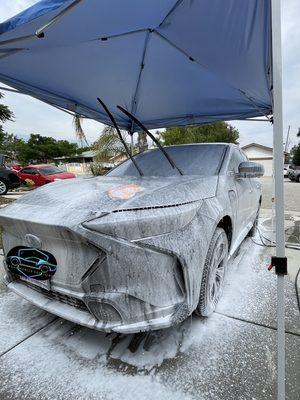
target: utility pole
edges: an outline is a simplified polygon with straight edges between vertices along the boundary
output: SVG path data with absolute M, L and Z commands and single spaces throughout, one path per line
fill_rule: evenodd
M 289 124 L 288 129 L 286 140 L 285 147 L 285 153 L 288 152 L 289 140 L 289 138 L 291 126 Z

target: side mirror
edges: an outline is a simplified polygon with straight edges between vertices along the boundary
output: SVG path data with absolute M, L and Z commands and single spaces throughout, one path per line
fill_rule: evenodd
M 258 163 L 247 161 L 248 162 L 243 162 L 239 164 L 238 171 L 237 175 L 236 173 L 236 178 L 253 178 L 262 177 L 264 174 L 264 166 Z

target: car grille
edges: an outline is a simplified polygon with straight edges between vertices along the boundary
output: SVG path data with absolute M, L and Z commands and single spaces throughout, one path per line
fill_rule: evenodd
M 56 292 L 47 290 L 30 283 L 31 282 L 26 282 L 22 280 L 18 280 L 21 282 L 32 289 L 42 294 L 51 300 L 59 301 L 63 303 L 74 307 L 83 311 L 89 311 L 87 307 L 83 301 L 74 297 L 63 294 Z

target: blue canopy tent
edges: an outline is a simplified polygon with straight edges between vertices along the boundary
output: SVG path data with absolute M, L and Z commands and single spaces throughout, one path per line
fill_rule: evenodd
M 281 67 L 280 0 L 100 0 L 42 0 L 27 10 L 0 25 L 0 81 L 22 93 L 30 95 L 56 107 L 107 124 L 112 123 L 97 101 L 97 97 L 103 99 L 121 128 L 133 133 L 139 128 L 115 106 L 120 105 L 134 115 L 149 129 L 190 124 L 204 124 L 222 120 L 249 119 L 262 116 L 274 122 L 276 225 L 277 257 L 282 261 L 284 257 L 283 173 Z M 284 398 L 284 323 L 283 292 L 284 276 L 281 272 L 278 276 L 279 310 L 278 340 L 279 360 L 279 398 Z
M 97 101 L 98 96 L 103 99 L 123 129 L 134 130 L 129 119 L 116 109 L 117 103 L 130 111 L 150 129 L 169 126 L 208 123 L 219 120 L 241 119 L 272 114 L 271 69 L 270 1 L 206 0 L 197 1 L 151 0 L 101 0 L 43 0 L 24 12 L 0 25 L 0 81 L 47 102 L 108 124 L 109 120 Z

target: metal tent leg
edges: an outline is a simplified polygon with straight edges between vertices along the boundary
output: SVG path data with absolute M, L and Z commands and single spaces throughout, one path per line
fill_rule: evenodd
M 282 60 L 281 37 L 281 0 L 272 0 L 272 42 L 273 64 L 273 96 L 274 100 L 273 117 L 274 117 L 273 130 L 274 164 L 275 200 L 276 236 L 276 256 L 272 262 L 276 268 L 277 278 L 277 360 L 278 400 L 285 400 L 285 307 L 284 284 L 284 275 L 286 271 L 285 246 L 284 215 L 284 182 L 283 169 L 284 165 L 283 154 L 283 120 L 282 97 Z

